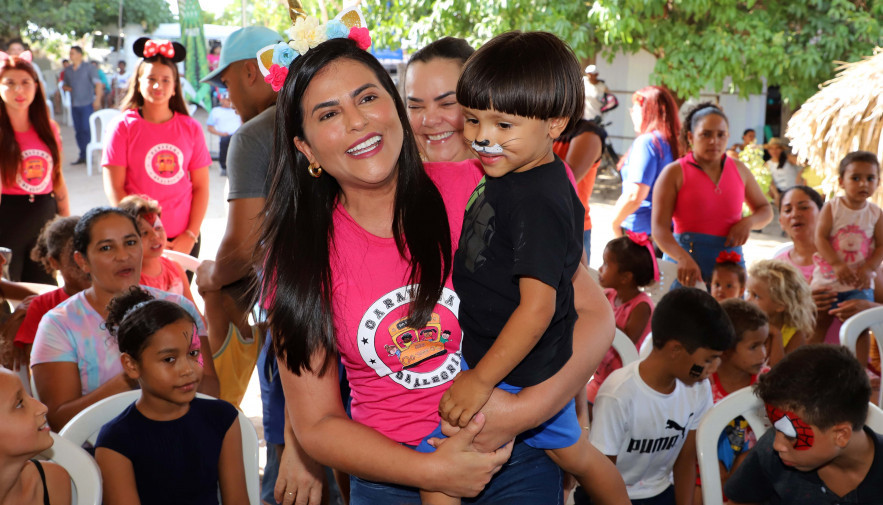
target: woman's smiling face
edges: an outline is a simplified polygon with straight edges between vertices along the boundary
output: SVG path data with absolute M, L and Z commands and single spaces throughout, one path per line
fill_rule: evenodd
M 405 90 L 409 121 L 418 141 L 421 151 L 429 161 L 440 162 L 449 162 L 460 161 L 473 157 L 463 138 L 464 116 L 455 95 L 456 87 L 462 65 L 459 60 L 444 58 L 436 58 L 426 62 L 419 61 L 411 63 L 408 68 L 406 77 Z

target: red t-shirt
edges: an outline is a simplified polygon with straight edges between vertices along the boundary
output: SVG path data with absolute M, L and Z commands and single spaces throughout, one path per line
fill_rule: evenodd
M 14 340 L 14 344 L 20 347 L 33 344 L 38 326 L 44 314 L 69 298 L 69 296 L 62 287 L 58 289 L 36 296 L 30 303 L 23 321 L 17 332 Z

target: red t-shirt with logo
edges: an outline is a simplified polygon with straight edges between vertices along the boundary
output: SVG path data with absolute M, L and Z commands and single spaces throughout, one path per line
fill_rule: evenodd
M 53 191 L 53 171 L 54 161 L 49 148 L 38 135 L 33 127 L 25 132 L 15 132 L 15 138 L 21 152 L 21 163 L 15 177 L 15 184 L 2 186 L 2 194 L 19 195 L 35 195 L 48 194 Z M 51 126 L 58 146 L 61 147 L 61 139 L 57 125 L 52 121 Z
M 351 413 L 354 420 L 370 427 L 398 442 L 415 445 L 439 424 L 438 407 L 440 398 L 460 369 L 461 332 L 457 318 L 459 302 L 449 278 L 431 319 L 423 328 L 415 329 L 403 324 L 410 298 L 408 287 L 409 265 L 399 254 L 394 239 L 374 236 L 357 224 L 342 206 L 338 204 L 333 217 L 334 232 L 331 259 L 334 323 L 338 348 L 352 389 Z M 459 163 L 426 163 L 426 170 L 437 186 L 445 203 L 451 234 L 452 253 L 458 242 L 467 201 L 483 174 L 476 159 Z
M 174 238 L 183 232 L 188 225 L 192 199 L 191 171 L 208 167 L 212 162 L 206 144 L 202 126 L 192 118 L 176 112 L 171 120 L 158 124 L 143 119 L 137 110 L 132 109 L 125 112 L 119 122 L 111 128 L 101 165 L 126 166 L 125 189 L 126 194 L 143 194 L 157 200 L 162 208 L 163 222 L 169 237 Z

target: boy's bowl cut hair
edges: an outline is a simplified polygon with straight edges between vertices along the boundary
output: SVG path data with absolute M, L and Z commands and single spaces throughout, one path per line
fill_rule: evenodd
M 467 60 L 457 84 L 456 95 L 457 101 L 464 107 L 479 110 L 495 110 L 504 113 L 543 120 L 561 117 L 569 119 L 563 134 L 567 134 L 582 117 L 585 97 L 581 68 L 572 50 L 556 36 L 547 32 L 527 32 L 513 31 L 496 36 L 480 48 Z
M 846 347 L 823 344 L 803 346 L 788 354 L 767 373 L 760 375 L 755 386 L 755 392 L 764 402 L 786 410 L 797 411 L 811 424 L 825 430 L 839 423 L 849 422 L 856 431 L 865 425 L 871 391 L 870 382 L 864 368 Z
M 695 288 L 682 287 L 669 292 L 659 302 L 653 312 L 651 326 L 654 348 L 661 349 L 670 340 L 678 341 L 691 354 L 701 347 L 723 352 L 732 348 L 736 338 L 733 326 L 721 306 L 708 292 Z
M 841 161 L 838 168 L 841 179 L 845 174 L 847 167 L 854 162 L 863 162 L 875 165 L 878 176 L 880 172 L 880 163 L 875 154 L 868 151 L 863 151 L 854 151 L 847 154 Z

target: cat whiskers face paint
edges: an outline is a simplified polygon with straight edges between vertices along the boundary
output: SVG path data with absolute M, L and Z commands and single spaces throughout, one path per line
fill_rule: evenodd
M 503 147 L 499 144 L 489 145 L 490 141 L 488 140 L 478 142 L 474 140 L 471 144 L 471 148 L 478 154 L 495 155 L 499 155 L 503 153 Z

